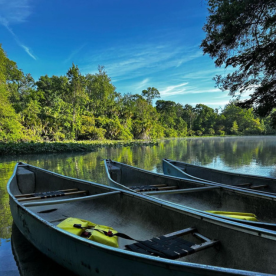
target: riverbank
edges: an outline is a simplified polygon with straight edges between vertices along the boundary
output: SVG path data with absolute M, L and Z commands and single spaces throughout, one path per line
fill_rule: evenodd
M 151 146 L 158 145 L 158 142 L 155 140 L 133 140 L 129 141 L 129 140 L 124 141 L 105 140 L 103 141 L 76 141 L 54 142 L 35 142 L 13 143 L 12 142 L 6 143 L 0 143 L 0 156 L 9 155 L 29 154 L 46 153 L 54 153 L 77 152 L 91 152 L 103 147 L 124 147 L 147 146 Z
M 183 139 L 214 138 L 239 137 L 239 135 L 227 135 L 223 136 L 211 135 L 205 135 L 201 136 L 194 136 L 182 137 L 166 138 L 150 140 L 96 140 L 88 141 L 90 140 L 79 141 L 71 140 L 73 141 L 51 142 L 9 142 L 5 143 L 0 141 L 0 156 L 14 155 L 31 154 L 54 153 L 86 152 L 92 152 L 100 148 L 107 147 L 111 148 L 112 147 L 116 148 L 121 147 L 149 146 L 157 145 L 162 141 L 166 140 Z M 255 137 L 255 135 L 247 135 L 246 137 L 250 136 Z

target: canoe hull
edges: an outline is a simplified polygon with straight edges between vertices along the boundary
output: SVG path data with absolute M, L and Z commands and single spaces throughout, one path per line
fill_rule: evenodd
M 274 178 L 263 177 L 252 175 L 241 174 L 224 171 L 207 168 L 205 167 L 188 164 L 184 162 L 176 161 L 167 159 L 163 159 L 163 170 L 164 174 L 178 177 L 188 179 L 196 180 L 211 183 L 227 185 L 234 186 L 240 188 L 248 188 L 248 186 L 240 186 L 238 185 L 249 183 L 253 186 L 266 185 L 266 187 L 255 190 L 259 192 L 272 193 L 276 194 L 276 179 Z
M 256 275 L 256 272 L 230 269 L 190 262 L 176 261 L 139 254 L 89 241 L 58 228 L 28 208 L 17 201 L 12 192 L 8 183 L 8 191 L 10 195 L 10 208 L 15 223 L 24 236 L 37 248 L 43 253 L 58 263 L 79 275 L 104 275 L 109 276 L 113 275 L 123 276 L 132 274 L 137 276 L 156 275 L 192 275 Z M 154 226 L 162 230 L 161 223 L 171 230 L 184 229 L 179 226 L 195 226 L 202 233 L 222 241 L 222 247 L 218 252 L 214 247 L 201 256 L 203 262 L 212 258 L 215 265 L 219 260 L 224 267 L 244 267 L 257 270 L 272 272 L 276 271 L 276 267 L 274 263 L 274 243 L 276 246 L 276 237 L 273 233 L 260 231 L 259 235 L 255 229 L 248 230 L 241 225 L 230 225 L 223 220 L 213 219 L 209 216 L 202 216 L 197 213 L 192 213 L 186 210 L 181 211 L 176 209 L 171 205 L 162 205 L 157 201 L 132 193 L 120 192 L 120 200 L 116 204 L 124 201 L 127 205 L 127 209 L 124 213 L 123 222 L 129 225 L 130 219 L 137 220 L 137 216 L 141 213 L 142 222 L 151 222 L 149 226 Z M 58 176 L 55 185 L 59 182 L 74 182 L 74 184 L 84 185 L 83 181 Z M 235 252 L 242 257 L 245 251 L 248 256 L 246 265 L 240 262 L 240 258 L 229 259 L 225 256 L 233 256 Z M 247 249 L 256 240 L 256 247 L 268 255 L 257 255 Z M 105 190 L 105 187 L 90 182 L 90 185 L 99 189 Z M 10 181 L 12 185 L 16 185 L 16 177 L 14 174 Z M 44 172 L 39 177 L 36 173 L 36 179 L 47 178 Z M 116 209 L 117 214 L 122 214 L 122 205 Z M 238 249 L 241 243 L 242 252 L 236 252 L 236 246 Z M 186 257 L 193 257 L 197 258 L 197 254 Z M 232 241 L 227 238 L 229 234 L 232 238 Z M 159 224 L 153 224 L 154 219 Z M 112 214 L 111 210 L 105 214 Z M 160 211 L 162 216 L 157 217 Z M 130 205 L 135 210 L 130 210 Z M 55 177 L 54 172 L 50 176 Z M 258 268 L 257 263 L 262 266 Z M 238 239 L 239 234 L 242 239 Z
M 85 276 L 98 275 L 112 275 L 129 276 L 131 271 L 139 271 L 138 275 L 158 275 L 165 276 L 172 273 L 175 275 L 188 275 L 192 276 L 201 275 L 212 275 L 204 269 L 191 268 L 180 265 L 170 264 L 153 261 L 149 259 L 145 259 L 141 262 L 134 256 L 122 254 L 87 243 L 67 236 L 37 219 L 21 208 L 17 204 L 11 200 L 10 206 L 12 215 L 16 225 L 23 235 L 39 250 L 44 254 L 52 259 L 56 262 L 77 274 Z M 214 273 L 214 275 L 223 275 L 223 270 Z
M 169 175 L 163 175 L 151 172 L 121 163 L 109 160 L 105 160 L 105 165 L 109 183 L 110 186 L 126 190 L 131 190 L 128 186 L 150 184 L 158 184 L 163 183 L 168 185 L 177 186 L 181 189 L 186 189 L 198 187 L 218 187 L 218 190 L 202 191 L 198 191 L 195 193 L 181 194 L 177 195 L 177 189 L 174 195 L 167 194 L 155 195 L 154 196 L 161 200 L 175 204 L 177 208 L 183 206 L 192 210 L 195 210 L 206 213 L 205 210 L 211 210 L 237 212 L 250 213 L 255 213 L 261 222 L 247 221 L 243 220 L 242 223 L 271 230 L 276 231 L 276 226 L 275 222 L 276 216 L 276 198 L 274 194 L 264 194 L 257 191 L 251 191 L 225 185 L 218 185 L 214 183 L 209 183 L 192 179 L 185 179 Z M 179 172 L 172 165 L 171 167 L 171 172 Z M 230 218 L 226 218 L 232 221 L 241 222 L 241 220 Z M 218 217 L 217 215 L 213 214 L 211 215 Z M 120 184 L 117 180 L 122 181 Z

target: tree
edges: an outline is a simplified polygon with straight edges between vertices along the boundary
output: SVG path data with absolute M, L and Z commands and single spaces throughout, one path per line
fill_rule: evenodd
M 148 87 L 147 90 L 143 90 L 142 92 L 142 96 L 147 100 L 149 104 L 152 104 L 152 100 L 156 98 L 160 98 L 160 94 L 158 90 L 156 88 L 152 87 Z
M 209 134 L 208 129 L 212 128 L 213 129 L 216 123 L 217 117 L 217 113 L 211 108 L 203 104 L 197 104 L 193 111 L 195 111 L 197 115 L 195 120 L 194 123 L 194 129 L 196 130 L 200 130 Z
M 276 105 L 276 0 L 208 0 L 209 8 L 209 15 L 203 29 L 206 33 L 206 37 L 202 42 L 201 46 L 205 54 L 209 54 L 215 61 L 216 66 L 220 67 L 223 66 L 238 69 L 224 76 L 217 76 L 214 78 L 218 87 L 224 90 L 229 90 L 231 95 L 240 99 L 240 95 L 245 91 L 249 91 L 253 92 L 248 99 L 237 103 L 237 105 L 246 108 L 254 107 L 256 112 L 261 116 L 267 116 Z
M 76 126 L 76 121 L 78 113 L 77 112 L 78 107 L 84 103 L 87 99 L 87 94 L 86 96 L 85 90 L 86 80 L 84 76 L 82 76 L 80 72 L 78 67 L 73 64 L 71 68 L 69 69 L 67 73 L 68 81 L 68 102 L 71 102 L 73 108 L 72 133 L 72 137 L 75 138 L 76 132 L 78 129 Z
M 264 127 L 261 123 L 259 119 L 255 115 L 252 108 L 247 110 L 242 108 L 235 105 L 235 102 L 231 102 L 233 103 L 227 104 L 223 110 L 221 115 L 225 116 L 225 120 L 224 122 L 227 133 L 233 133 L 236 129 L 236 127 L 238 127 L 238 131 L 242 133 L 243 134 L 259 134 L 263 132 L 264 132 Z M 237 125 L 233 124 L 236 120 Z
M 86 92 L 89 98 L 89 111 L 91 111 L 97 116 L 105 115 L 107 114 L 112 117 L 115 103 L 115 99 L 118 94 L 114 91 L 116 90 L 115 86 L 111 83 L 111 79 L 104 70 L 104 66 L 98 66 L 98 73 L 94 74 L 87 74 L 86 77 L 87 84 L 86 87 Z
M 6 64 L 8 60 L 0 44 L 0 141 L 17 141 L 21 139 L 23 135 L 22 131 L 23 129 L 21 124 L 20 124 L 18 116 L 12 106 L 9 100 L 10 92 L 9 94 L 8 88 L 6 82 L 6 74 L 7 76 Z
M 186 104 L 184 108 L 183 109 L 182 118 L 189 124 L 189 128 L 191 132 L 192 131 L 193 125 L 193 123 L 197 116 L 197 114 L 195 110 L 196 109 L 191 106 L 192 105 Z
M 237 134 L 238 132 L 239 127 L 238 126 L 236 119 L 233 123 L 231 130 L 232 133 Z

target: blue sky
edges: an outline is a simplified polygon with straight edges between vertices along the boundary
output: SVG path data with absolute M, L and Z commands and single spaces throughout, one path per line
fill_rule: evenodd
M 205 104 L 213 108 L 224 107 L 231 98 L 227 92 L 222 92 L 215 87 L 215 82 L 211 79 L 217 74 L 225 75 L 229 72 L 225 69 L 216 68 L 213 62 L 208 56 L 204 56 L 199 46 L 205 35 L 202 30 L 207 14 L 206 1 L 202 0 L 95 0 L 69 0 L 65 1 L 57 0 L 0 0 L 0 41 L 9 58 L 17 62 L 18 66 L 26 73 L 31 73 L 36 80 L 42 75 L 65 75 L 73 62 L 78 65 L 82 74 L 97 72 L 98 65 L 103 65 L 119 93 L 139 93 L 148 87 L 155 87 L 160 91 L 161 99 L 194 105 L 200 103 Z

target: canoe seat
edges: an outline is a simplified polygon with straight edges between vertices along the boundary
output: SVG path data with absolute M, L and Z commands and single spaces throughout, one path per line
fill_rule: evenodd
M 178 189 L 178 186 L 169 186 L 166 184 L 158 184 L 154 185 L 150 185 L 134 186 L 130 186 L 129 188 L 137 192 L 155 191 L 171 190 Z
M 15 195 L 18 201 L 27 201 L 41 199 L 50 198 L 55 197 L 72 195 L 81 194 L 87 193 L 87 191 L 78 191 L 78 189 L 66 189 L 68 190 L 63 190 L 53 191 L 43 192 L 27 194 Z
M 150 240 L 136 242 L 136 243 L 125 246 L 127 250 L 143 254 L 171 259 L 176 259 L 187 256 L 202 250 L 213 246 L 219 243 L 217 241 L 213 241 L 207 238 L 196 232 L 196 229 L 192 228 L 188 228 L 183 230 L 170 234 L 150 239 Z M 183 234 L 187 234 L 192 232 L 194 236 L 200 239 L 206 241 L 200 244 L 196 244 L 178 237 L 179 235 Z
M 148 185 L 144 185 L 142 186 L 130 186 L 129 188 L 133 190 L 141 192 L 146 191 L 157 191 L 158 189 L 158 187 L 156 187 Z

